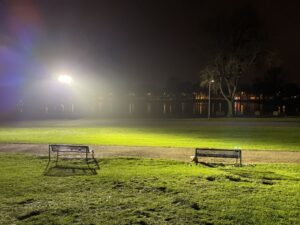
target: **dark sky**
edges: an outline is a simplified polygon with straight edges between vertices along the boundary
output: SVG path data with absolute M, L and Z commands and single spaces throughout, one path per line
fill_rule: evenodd
M 45 78 L 63 72 L 82 78 L 98 78 L 106 81 L 133 84 L 141 84 L 146 83 L 163 86 L 169 77 L 176 77 L 183 80 L 198 80 L 200 70 L 212 57 L 211 39 L 205 28 L 220 12 L 229 14 L 234 10 L 247 5 L 253 6 L 257 11 L 264 25 L 270 40 L 270 45 L 280 53 L 283 66 L 287 73 L 290 81 L 300 83 L 300 76 L 298 76 L 298 67 L 300 55 L 300 20 L 299 5 L 293 1 L 234 1 L 230 0 L 186 1 L 122 0 L 118 1 L 86 0 L 81 1 L 73 0 L 44 0 L 30 1 L 24 0 L 16 1 L 0 1 L 0 69 L 1 83 L 7 83 L 22 82 L 31 76 L 35 76 Z

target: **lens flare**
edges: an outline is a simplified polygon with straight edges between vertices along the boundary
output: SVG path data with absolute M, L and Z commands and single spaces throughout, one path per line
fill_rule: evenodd
M 61 75 L 58 77 L 58 81 L 62 83 L 70 85 L 71 83 L 72 85 L 73 79 L 71 76 L 67 75 Z

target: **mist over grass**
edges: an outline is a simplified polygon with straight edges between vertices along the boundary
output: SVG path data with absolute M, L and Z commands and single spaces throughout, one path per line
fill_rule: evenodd
M 69 121 L 65 120 L 59 121 L 36 121 L 29 123 L 18 123 L 2 126 L 0 129 L 0 143 L 41 143 L 45 144 L 54 143 L 79 144 L 110 145 L 143 146 L 182 147 L 241 148 L 244 150 L 275 150 L 300 151 L 300 125 L 298 120 L 286 119 L 275 120 L 265 119 L 262 120 L 258 119 L 220 119 L 209 121 L 201 119 L 199 120 L 192 119 L 193 120 L 114 120 L 83 120 Z

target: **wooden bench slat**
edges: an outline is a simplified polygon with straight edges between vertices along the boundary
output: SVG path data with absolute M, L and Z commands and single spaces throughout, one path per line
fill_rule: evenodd
M 242 159 L 242 155 L 241 150 L 231 149 L 219 149 L 201 148 L 196 148 L 195 151 L 195 160 L 196 164 L 198 161 L 197 157 L 214 157 L 227 158 L 231 158 L 240 159 L 240 164 L 241 166 Z
M 209 155 L 214 155 L 216 157 L 235 157 L 233 158 L 239 157 L 240 153 L 240 150 L 228 150 L 212 149 L 196 149 L 196 154 L 200 156 L 205 156 L 209 157 Z
M 213 157 L 228 158 L 239 158 L 239 155 L 232 155 L 218 154 L 197 154 L 197 156 L 202 157 Z
M 87 153 L 91 152 L 89 151 L 89 147 L 87 146 L 77 146 L 69 145 L 71 146 L 65 145 L 50 145 L 51 150 L 54 152 L 70 152 Z

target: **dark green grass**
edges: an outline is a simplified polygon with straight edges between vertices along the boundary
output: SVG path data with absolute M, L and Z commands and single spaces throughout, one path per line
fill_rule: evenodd
M 64 127 L 63 121 L 62 124 L 57 126 L 43 127 L 5 127 L 0 128 L 0 143 L 45 143 L 43 144 L 56 143 L 85 144 L 108 145 L 148 146 L 177 147 L 192 147 L 239 148 L 245 150 L 249 149 L 254 150 L 275 150 L 300 151 L 300 127 L 294 126 L 262 126 L 243 124 L 232 125 L 228 124 L 213 125 L 205 124 L 197 126 L 181 124 L 179 125 L 170 123 L 163 125 L 151 126 L 147 125 L 139 126 L 126 125 L 118 126 L 119 125 L 88 127 L 84 126 L 78 127 Z
M 203 166 L 195 166 L 176 161 L 130 158 L 101 159 L 100 164 L 101 169 L 97 171 L 97 175 L 78 175 L 79 168 L 86 168 L 86 165 L 75 164 L 78 170 L 60 169 L 51 172 L 50 176 L 44 176 L 43 172 L 48 159 L 26 155 L 6 154 L 0 154 L 0 224 L 202 224 L 299 224 L 300 218 L 300 198 L 299 194 L 300 186 L 300 165 L 294 164 L 286 164 L 278 165 L 274 164 L 239 167 L 229 166 L 218 166 L 214 168 Z M 60 162 L 59 164 L 72 168 L 74 162 Z

